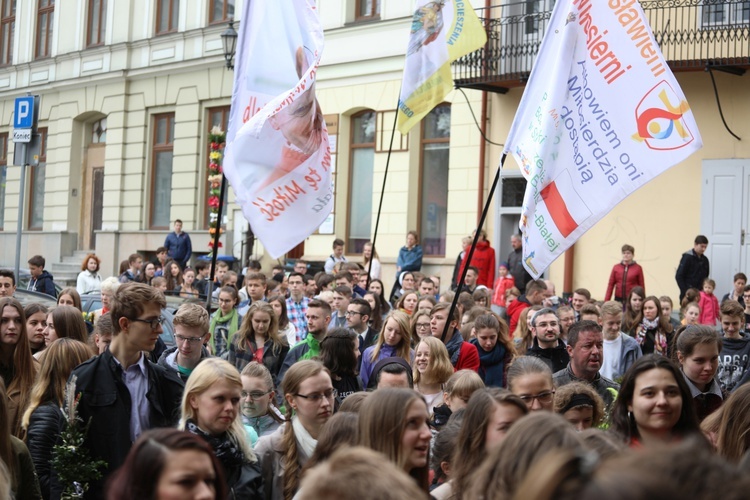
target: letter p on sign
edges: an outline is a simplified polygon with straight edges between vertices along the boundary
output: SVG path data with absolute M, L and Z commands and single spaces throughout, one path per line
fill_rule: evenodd
M 31 129 L 33 126 L 33 118 L 34 96 L 28 96 L 26 97 L 19 97 L 15 99 L 14 114 L 14 129 Z

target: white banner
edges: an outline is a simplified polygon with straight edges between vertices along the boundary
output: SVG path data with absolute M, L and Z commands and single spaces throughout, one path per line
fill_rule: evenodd
M 313 233 L 329 214 L 333 206 L 330 151 L 325 123 L 315 96 L 315 79 L 323 48 L 323 34 L 318 18 L 315 0 L 287 0 L 281 1 L 247 0 L 242 16 L 238 41 L 233 92 L 224 163 L 224 172 L 236 195 L 236 199 L 253 230 L 273 258 L 281 256 Z
M 634 0 L 557 0 L 537 58 L 511 128 L 504 151 L 514 155 L 528 183 L 519 226 L 522 231 L 524 266 L 537 279 L 553 261 L 623 199 L 655 177 L 701 148 L 702 142 L 692 113 L 678 84 L 661 53 L 638 1 Z

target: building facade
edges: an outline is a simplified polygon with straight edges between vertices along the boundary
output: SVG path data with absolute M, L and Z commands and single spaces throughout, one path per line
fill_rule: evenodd
M 215 125 L 227 128 L 233 73 L 225 68 L 220 36 L 230 18 L 241 23 L 242 0 L 73 0 L 0 1 L 0 153 L 4 153 L 0 194 L 0 266 L 13 264 L 21 170 L 11 165 L 13 99 L 28 92 L 41 95 L 40 130 L 44 139 L 40 167 L 32 167 L 25 181 L 22 259 L 39 252 L 54 263 L 78 250 L 93 248 L 102 257 L 105 275 L 116 273 L 119 262 L 135 250 L 148 254 L 162 244 L 174 218 L 182 219 L 196 250 L 208 250 L 206 177 L 208 131 Z M 511 123 L 554 1 L 550 0 L 506 1 L 473 0 L 471 4 L 487 24 L 490 44 L 454 69 L 458 89 L 406 136 L 392 133 L 414 3 L 400 0 L 328 0 L 317 2 L 326 40 L 316 91 L 333 140 L 335 208 L 330 218 L 292 254 L 314 261 L 328 257 L 335 236 L 346 241 L 346 254 L 356 261 L 378 224 L 377 245 L 387 285 L 393 281 L 396 256 L 409 230 L 418 230 L 425 253 L 423 271 L 442 276 L 444 290 L 464 238 L 476 227 L 480 209 L 487 197 Z M 724 129 L 711 79 L 713 75 L 727 125 L 740 138 L 750 137 L 750 123 L 743 117 L 750 104 L 747 81 L 749 3 L 729 0 L 704 6 L 689 2 L 649 2 L 649 18 L 655 33 L 686 94 L 703 136 L 704 148 L 628 198 L 575 245 L 572 259 L 558 259 L 547 272 L 560 291 L 585 286 L 600 298 L 623 243 L 632 244 L 645 271 L 648 294 L 678 296 L 673 274 L 682 252 L 690 248 L 695 234 L 706 233 L 719 294 L 727 291 L 733 272 L 749 270 L 750 238 L 743 238 L 750 222 L 750 149 Z M 525 182 L 509 158 L 485 226 L 501 262 L 510 250 L 509 236 L 516 231 Z M 246 224 L 230 190 L 223 250 L 240 258 Z M 382 215 L 376 221 L 383 186 Z M 484 143 L 479 128 L 494 144 Z M 253 256 L 263 254 L 259 243 Z

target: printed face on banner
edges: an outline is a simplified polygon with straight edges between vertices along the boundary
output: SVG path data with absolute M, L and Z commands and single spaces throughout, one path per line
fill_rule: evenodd
M 331 212 L 333 201 L 331 186 L 331 157 L 324 117 L 315 95 L 315 79 L 323 47 L 323 37 L 314 0 L 292 0 L 284 2 L 248 1 L 243 16 L 244 22 L 238 41 L 238 55 L 224 170 L 247 220 L 272 256 L 279 256 L 295 246 L 315 231 Z

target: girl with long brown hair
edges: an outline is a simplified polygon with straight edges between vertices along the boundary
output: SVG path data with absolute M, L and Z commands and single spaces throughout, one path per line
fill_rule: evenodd
M 24 310 L 20 302 L 11 297 L 2 297 L 0 301 L 0 377 L 4 381 L 7 388 L 7 403 L 8 417 L 7 422 L 10 427 L 10 432 L 17 437 L 22 436 L 21 418 L 29 403 L 31 390 L 35 380 L 38 366 L 31 353 L 27 335 Z
M 234 336 L 229 347 L 228 361 L 240 371 L 251 361 L 256 361 L 264 364 L 269 370 L 275 379 L 278 375 L 279 371 L 289 350 L 289 345 L 286 338 L 279 335 L 278 328 L 278 319 L 271 305 L 266 302 L 254 302 L 244 317 L 240 328 Z
M 261 463 L 266 500 L 291 500 L 299 488 L 302 469 L 313 453 L 322 428 L 332 415 L 336 396 L 328 371 L 319 361 L 303 360 L 292 365 L 284 376 L 282 386 L 286 408 L 287 421 L 272 434 L 260 438 L 255 449 Z
M 37 381 L 32 390 L 30 403 L 22 418 L 22 426 L 26 434 L 26 441 L 33 460 L 44 498 L 50 498 L 50 463 L 52 456 L 52 450 L 63 424 L 63 416 L 61 409 L 64 400 L 66 383 L 73 369 L 93 356 L 93 352 L 86 344 L 71 338 L 60 338 L 52 343 L 46 350 Z
M 360 444 L 382 453 L 393 463 L 414 478 L 418 485 L 427 493 L 429 486 L 429 460 L 430 442 L 432 435 L 428 425 L 429 416 L 426 404 L 420 395 L 409 389 L 379 389 L 366 398 L 360 411 L 359 422 Z

